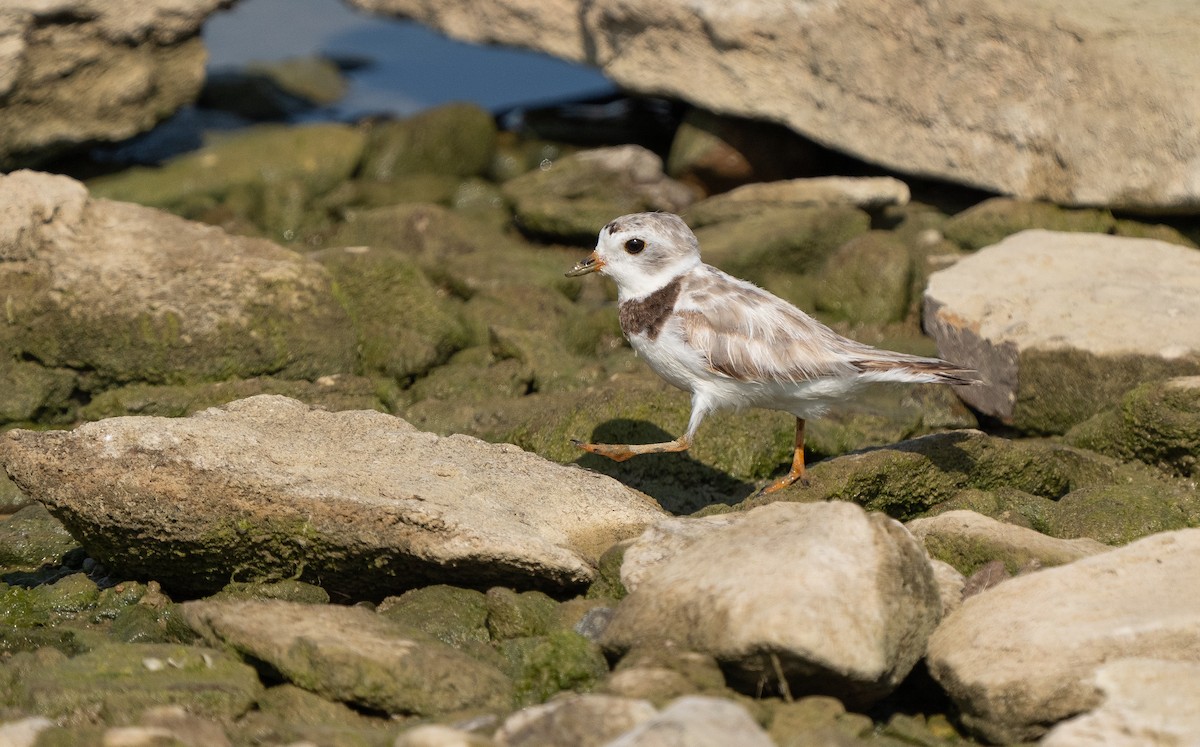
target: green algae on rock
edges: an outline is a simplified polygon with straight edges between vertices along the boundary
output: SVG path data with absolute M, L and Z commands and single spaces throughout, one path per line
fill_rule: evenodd
M 826 260 L 817 274 L 816 309 L 852 323 L 885 323 L 902 319 L 908 311 L 912 262 L 908 248 L 889 232 L 873 231 L 854 238 L 842 245 Z
M 482 174 L 492 162 L 496 147 L 497 127 L 491 114 L 474 104 L 454 103 L 433 108 L 406 119 L 377 122 L 369 127 L 362 160 L 361 174 L 371 180 L 389 181 L 399 176 L 423 173 L 441 174 L 464 177 Z

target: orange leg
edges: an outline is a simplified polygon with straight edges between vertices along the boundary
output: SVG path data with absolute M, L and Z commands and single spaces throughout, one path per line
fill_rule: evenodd
M 759 491 L 759 495 L 771 494 L 789 486 L 799 481 L 806 486 L 808 482 L 805 476 L 804 447 L 805 419 L 797 417 L 796 422 L 793 463 L 789 473 L 770 485 Z
M 588 452 L 609 458 L 620 463 L 638 455 L 654 453 L 679 452 L 687 450 L 691 444 L 691 437 L 686 435 L 672 441 L 652 444 L 629 445 L 621 444 L 605 444 L 587 443 L 572 439 L 572 444 Z

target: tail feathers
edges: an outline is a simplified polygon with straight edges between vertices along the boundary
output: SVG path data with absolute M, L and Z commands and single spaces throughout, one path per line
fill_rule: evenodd
M 955 385 L 972 385 L 984 383 L 977 371 L 939 359 L 897 355 L 897 358 L 880 358 L 862 359 L 855 361 L 854 365 L 866 379 L 877 381 L 886 381 L 928 383 L 943 383 Z

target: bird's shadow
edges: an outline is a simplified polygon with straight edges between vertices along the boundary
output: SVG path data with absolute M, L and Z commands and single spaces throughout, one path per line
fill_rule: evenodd
M 690 514 L 713 504 L 735 505 L 755 492 L 756 486 L 696 460 L 686 452 L 639 455 L 621 463 L 590 453 L 582 453 L 575 463 L 582 467 L 607 475 L 654 498 L 666 511 L 678 515 Z M 597 425 L 588 441 L 595 443 L 626 444 L 660 443 L 673 440 L 676 436 L 647 421 L 627 419 L 613 419 Z

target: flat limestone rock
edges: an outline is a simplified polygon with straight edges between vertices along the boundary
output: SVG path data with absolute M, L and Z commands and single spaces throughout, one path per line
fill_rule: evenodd
M 942 605 L 932 569 L 917 541 L 896 521 L 848 502 L 804 503 L 779 502 L 738 514 L 695 519 L 668 519 L 649 530 L 625 550 L 630 572 L 621 575 L 634 589 L 620 603 L 601 640 L 602 646 L 614 653 L 671 642 L 683 649 L 715 656 L 733 684 L 749 692 L 777 686 L 783 677 L 792 695 L 817 693 L 833 695 L 859 705 L 870 704 L 895 688 L 925 651 L 925 641 L 940 617 Z
M 1195 569 L 1200 563 L 1200 529 L 1186 529 L 1152 536 L 1126 546 L 1061 566 L 1014 578 L 965 600 L 930 637 L 927 661 L 930 672 L 955 702 L 965 724 L 993 743 L 1027 741 L 1042 735 L 1051 724 L 1095 708 L 1103 700 L 1092 679 L 1100 665 L 1119 658 L 1144 657 L 1200 663 L 1200 596 L 1186 591 L 1195 588 Z
M 360 9 L 415 19 L 461 40 L 529 48 L 596 67 L 623 89 L 680 98 L 715 112 L 782 123 L 814 141 L 904 173 L 946 179 L 1020 197 L 1070 204 L 1189 211 L 1200 205 L 1200 56 L 1193 52 L 1200 33 L 1200 5 L 1172 0 L 1150 0 L 1136 4 L 1115 0 L 968 0 L 951 3 L 914 3 L 903 0 L 862 0 L 729 3 L 722 0 L 668 0 L 648 4 L 622 0 L 577 0 L 434 3 L 427 0 L 349 0 Z
M 1103 665 L 1096 672 L 1093 683 L 1104 695 L 1104 702 L 1094 711 L 1064 722 L 1053 728 L 1039 744 L 1043 747 L 1171 747 L 1200 744 L 1200 663 L 1138 658 L 1117 660 Z
M 1115 406 L 1126 391 L 1149 379 L 1200 373 L 1200 252 L 1161 241 L 1102 235 L 1030 230 L 1011 236 L 931 275 L 925 295 L 924 325 L 937 342 L 941 356 L 981 371 L 985 385 L 959 388 L 958 393 L 970 406 L 1026 431 L 1060 434 L 1102 410 Z
M 27 495 L 46 504 L 93 556 L 111 568 L 188 591 L 210 593 L 235 580 L 299 577 L 328 589 L 335 598 L 381 598 L 418 586 L 440 583 L 485 587 L 496 584 L 559 591 L 580 588 L 595 578 L 598 556 L 616 541 L 635 535 L 664 514 L 654 501 L 604 476 L 556 464 L 508 444 L 491 444 L 466 436 L 441 437 L 420 431 L 401 419 L 373 411 L 325 412 L 281 396 L 263 394 L 183 418 L 120 417 L 86 424 L 70 432 L 9 431 L 0 442 L 0 462 Z
M 0 170 L 33 165 L 94 141 L 120 141 L 146 130 L 196 98 L 204 81 L 206 54 L 199 34 L 205 18 L 229 2 L 220 0 L 7 0 L 0 4 Z
M 296 685 L 333 699 L 392 714 L 432 715 L 477 707 L 507 708 L 511 698 L 511 683 L 498 669 L 478 661 L 440 641 L 422 635 L 361 606 L 313 605 L 273 600 L 201 601 L 183 603 L 180 611 L 187 624 L 215 645 L 226 646 L 251 659 L 268 663 Z

